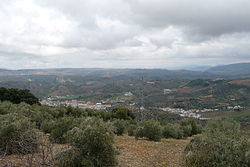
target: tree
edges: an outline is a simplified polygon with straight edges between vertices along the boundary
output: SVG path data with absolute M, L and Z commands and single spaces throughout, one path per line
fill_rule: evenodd
M 31 105 L 36 104 L 40 104 L 39 101 L 39 99 L 33 95 L 30 91 L 26 89 L 22 90 L 23 89 L 7 88 L 1 87 L 0 90 L 0 101 L 9 101 L 16 104 L 23 102 L 24 102 Z
M 104 167 L 112 167 L 117 164 L 116 157 L 116 151 L 113 146 L 114 140 L 114 130 L 111 124 L 103 122 L 100 118 L 87 118 L 79 126 L 74 128 L 67 133 L 68 142 L 70 143 L 72 147 L 64 152 L 58 155 L 59 166 L 64 167 Z
M 127 122 L 123 120 L 116 119 L 112 121 L 113 125 L 115 128 L 115 132 L 114 133 L 119 136 L 123 135 L 126 129 L 126 126 Z
M 15 113 L 10 113 L 12 114 L 0 115 L 0 155 L 21 154 L 26 154 L 31 153 L 37 150 L 38 146 L 38 137 L 33 125 L 28 118 L 19 114 Z
M 138 128 L 137 128 L 135 137 L 137 138 L 142 137 L 146 137 L 148 140 L 153 141 L 160 141 L 162 136 L 162 128 L 159 122 L 157 121 L 151 120 L 143 122 Z
M 216 121 L 213 121 L 209 123 L 206 129 L 203 134 L 198 135 L 193 138 L 185 150 L 186 155 L 185 157 L 187 166 L 190 167 L 246 167 L 250 166 L 250 154 L 249 156 L 250 148 L 250 144 L 248 138 L 248 136 L 241 131 L 239 124 L 233 121 L 229 120 L 220 120 Z
M 128 120 L 135 119 L 135 117 L 133 113 L 129 109 L 125 108 L 114 108 L 112 111 L 112 117 L 114 118 Z

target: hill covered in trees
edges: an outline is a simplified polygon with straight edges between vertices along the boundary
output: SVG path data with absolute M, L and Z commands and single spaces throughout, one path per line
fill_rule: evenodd
M 33 95 L 30 91 L 26 89 L 26 90 L 12 88 L 8 88 L 0 87 L 0 101 L 9 101 L 16 104 L 23 102 L 24 102 L 31 105 L 34 104 L 39 104 L 39 99 Z

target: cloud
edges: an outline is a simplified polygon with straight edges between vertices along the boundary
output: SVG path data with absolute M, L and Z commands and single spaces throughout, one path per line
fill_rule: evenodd
M 246 0 L 212 0 L 208 1 L 192 0 L 170 0 L 70 0 L 24 0 L 20 1 L 16 0 L 2 0 L 0 3 L 0 18 L 3 24 L 0 28 L 0 59 L 2 68 L 28 68 L 85 67 L 130 68 L 161 68 L 190 65 L 213 65 L 227 63 L 250 61 L 250 24 L 249 20 L 250 12 L 250 1 Z
M 142 25 L 146 27 L 164 27 L 168 26 L 173 25 L 179 26 L 188 31 L 194 33 L 200 33 L 206 35 L 211 35 L 215 36 L 227 33 L 240 32 L 250 32 L 250 24 L 249 20 L 250 10 L 250 1 L 244 0 L 211 0 L 207 1 L 193 0 L 185 1 L 187 0 L 177 0 L 173 1 L 169 0 L 129 0 L 131 8 L 134 13 L 134 20 Z

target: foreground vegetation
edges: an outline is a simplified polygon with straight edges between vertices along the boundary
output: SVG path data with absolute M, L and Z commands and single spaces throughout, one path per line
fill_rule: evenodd
M 30 105 L 25 103 L 15 104 L 8 102 L 0 102 L 0 151 L 1 157 L 5 157 L 9 155 L 34 155 L 41 151 L 41 146 L 46 145 L 41 140 L 42 136 L 48 133 L 48 143 L 63 144 L 68 147 L 57 152 L 49 161 L 45 163 L 53 166 L 70 167 L 78 166 L 109 167 L 117 165 L 117 155 L 119 152 L 114 145 L 114 136 L 128 134 L 136 139 L 145 139 L 155 141 L 159 141 L 163 138 L 184 138 L 201 132 L 201 127 L 193 120 L 187 120 L 175 125 L 170 124 L 153 120 L 143 121 L 138 122 L 131 111 L 125 108 L 116 108 L 109 112 L 103 111 L 83 110 L 78 108 L 66 107 L 49 107 L 36 104 Z M 36 160 L 29 161 L 31 166 L 35 166 Z
M 169 161 L 163 160 L 169 158 L 170 142 L 175 145 L 184 139 L 191 140 L 189 144 L 181 145 L 180 151 L 172 150 L 173 156 L 179 154 L 178 163 L 188 167 L 245 167 L 250 166 L 250 150 L 249 135 L 240 129 L 240 125 L 232 120 L 223 119 L 211 121 L 204 128 L 194 120 L 190 119 L 184 120 L 171 124 L 165 121 L 152 120 L 138 121 L 131 110 L 124 108 L 115 108 L 109 112 L 105 111 L 83 110 L 78 108 L 66 107 L 62 106 L 58 107 L 50 107 L 37 104 L 30 105 L 23 102 L 16 104 L 5 101 L 0 103 L 0 156 L 3 166 L 14 166 L 3 160 L 11 156 L 17 155 L 25 158 L 22 165 L 27 166 L 90 167 L 111 167 L 128 160 L 123 160 L 120 155 L 129 147 L 135 143 L 139 144 L 146 143 L 143 147 L 134 146 L 135 148 L 146 150 L 152 147 L 155 153 L 146 153 L 156 157 L 154 161 L 161 161 L 159 162 L 149 162 L 157 165 L 155 166 L 170 165 Z M 124 140 L 118 136 L 124 136 L 128 142 L 134 142 L 121 144 L 118 140 Z M 54 151 L 54 145 L 58 146 Z M 133 158 L 141 158 L 136 156 Z
M 250 166 L 250 145 L 249 136 L 244 132 L 240 130 L 239 124 L 231 120 L 218 120 L 216 121 L 211 121 L 206 128 L 202 134 L 194 137 L 186 148 L 185 150 L 186 156 L 186 165 L 189 167 L 201 167 L 199 166 L 208 167 L 246 167 Z

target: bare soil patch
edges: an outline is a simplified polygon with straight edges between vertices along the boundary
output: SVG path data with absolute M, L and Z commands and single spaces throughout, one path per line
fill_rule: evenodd
M 119 149 L 120 151 L 120 155 L 118 156 L 119 166 L 120 167 L 181 167 L 183 163 L 183 151 L 188 143 L 190 141 L 188 140 L 165 139 L 160 140 L 162 141 L 160 142 L 154 142 L 141 139 L 142 140 L 137 140 L 133 137 L 127 136 L 118 136 L 116 139 L 116 145 Z

